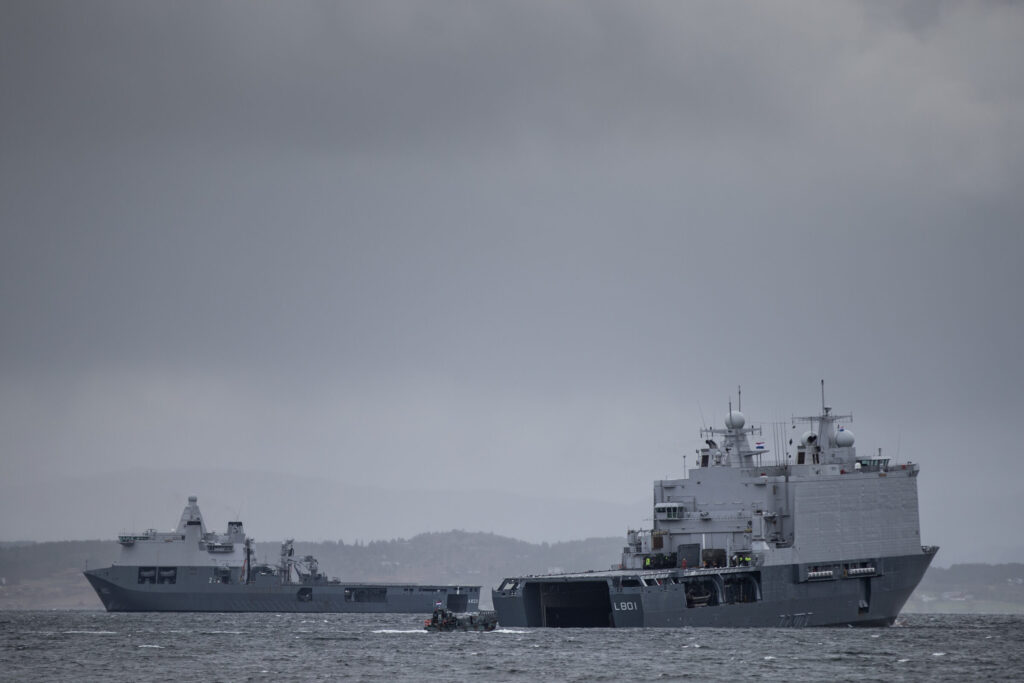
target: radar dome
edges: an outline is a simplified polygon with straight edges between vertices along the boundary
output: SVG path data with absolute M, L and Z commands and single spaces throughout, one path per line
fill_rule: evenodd
M 806 431 L 802 436 L 800 441 L 801 445 L 806 446 L 815 442 L 817 438 L 817 434 L 812 431 Z
M 840 428 L 837 432 L 835 438 L 836 445 L 839 447 L 849 447 L 853 445 L 855 440 L 854 434 L 850 431 L 844 428 Z
M 725 420 L 725 426 L 729 429 L 741 429 L 745 423 L 745 417 L 740 411 L 730 411 Z

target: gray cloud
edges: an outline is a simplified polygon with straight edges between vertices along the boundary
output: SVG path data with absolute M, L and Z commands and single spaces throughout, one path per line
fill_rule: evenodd
M 785 4 L 667 3 L 346 3 L 234 4 L 7 2 L 0 9 L 0 311 L 0 475 L 6 480 L 176 465 L 199 477 L 205 468 L 310 472 L 356 484 L 469 488 L 633 503 L 655 477 L 678 474 L 702 416 L 723 415 L 727 397 L 741 381 L 752 419 L 779 420 L 814 409 L 819 377 L 827 377 L 836 406 L 854 410 L 859 443 L 921 461 L 923 532 L 957 559 L 995 553 L 1011 524 L 953 550 L 978 525 L 1020 517 L 1012 482 L 1024 473 L 1013 450 L 1020 399 L 1022 204 L 1022 8 L 1004 3 Z M 985 494 L 969 516 L 947 502 L 964 488 Z M 5 514 L 0 536 L 18 536 L 18 520 Z M 523 538 L 564 538 L 524 524 Z

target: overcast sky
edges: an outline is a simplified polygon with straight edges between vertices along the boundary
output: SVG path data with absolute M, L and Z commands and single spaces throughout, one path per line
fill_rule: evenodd
M 850 413 L 859 449 L 918 462 L 923 541 L 944 546 L 936 563 L 1024 560 L 1021 437 L 1024 313 L 1024 4 L 999 2 L 781 3 L 686 2 L 63 2 L 2 0 L 0 21 L 0 539 L 110 538 L 127 525 L 171 527 L 187 495 L 197 492 L 213 525 L 241 513 L 257 538 L 374 538 L 459 527 L 539 540 L 621 534 L 641 518 L 600 522 L 595 507 L 647 505 L 652 479 L 680 476 L 703 421 L 720 423 L 739 384 L 749 421 L 770 422 L 817 411 L 823 377 L 831 406 Z M 379 491 L 419 504 L 427 490 L 496 501 L 503 525 L 466 508 L 458 521 L 427 506 L 374 527 L 373 496 L 353 511 L 340 492 Z M 579 514 L 521 515 L 515 501 L 576 500 Z

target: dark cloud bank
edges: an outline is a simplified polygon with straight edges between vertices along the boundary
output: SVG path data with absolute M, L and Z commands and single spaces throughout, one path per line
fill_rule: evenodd
M 1018 425 L 1022 409 L 1022 199 L 1024 8 L 1012 3 L 287 3 L 4 2 L 0 9 L 0 538 L 107 538 L 123 527 L 172 524 L 186 495 L 198 492 L 217 525 L 240 513 L 259 537 L 374 538 L 461 526 L 541 541 L 618 533 L 641 522 L 651 479 L 679 475 L 702 421 L 720 421 L 739 383 L 749 419 L 770 423 L 815 410 L 824 376 L 831 405 L 854 414 L 859 447 L 919 462 L 923 539 L 945 546 L 939 562 L 1021 560 Z M 465 494 L 483 514 L 458 513 L 457 503 L 423 506 L 431 491 L 444 501 Z

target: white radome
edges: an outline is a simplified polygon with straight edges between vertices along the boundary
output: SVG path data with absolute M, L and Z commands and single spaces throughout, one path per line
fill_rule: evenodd
M 854 433 L 844 428 L 840 428 L 836 434 L 835 439 L 836 445 L 839 447 L 849 447 L 853 445 L 855 441 Z
M 725 420 L 725 426 L 729 429 L 741 429 L 745 423 L 745 417 L 740 411 L 730 411 Z

